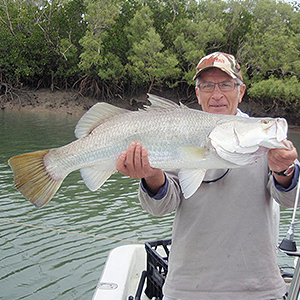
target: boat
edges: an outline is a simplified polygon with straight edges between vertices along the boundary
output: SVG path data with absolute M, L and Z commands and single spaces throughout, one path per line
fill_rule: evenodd
M 171 245 L 171 239 L 148 242 L 145 245 L 135 244 L 120 246 L 115 248 L 110 252 L 100 279 L 93 296 L 93 300 L 161 300 L 163 296 L 162 289 L 168 269 L 168 263 L 169 249 Z M 281 268 L 281 274 L 288 287 L 289 293 L 287 300 L 300 300 L 300 252 L 278 249 L 284 253 L 296 257 L 295 262 L 295 267 Z
M 158 300 L 162 299 L 162 287 L 164 283 L 167 272 L 168 264 L 169 249 L 171 244 L 171 239 L 146 242 L 145 245 L 139 244 L 135 244 L 120 246 L 113 249 L 109 254 L 107 259 L 100 279 L 93 296 L 93 300 L 145 300 L 154 299 Z

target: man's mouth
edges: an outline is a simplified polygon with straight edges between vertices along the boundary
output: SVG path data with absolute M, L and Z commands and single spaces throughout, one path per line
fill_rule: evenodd
M 215 109 L 226 108 L 226 105 L 223 105 L 219 104 L 217 105 L 210 105 L 210 107 Z

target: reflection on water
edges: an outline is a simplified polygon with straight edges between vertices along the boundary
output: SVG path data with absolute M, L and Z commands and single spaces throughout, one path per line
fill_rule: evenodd
M 43 208 L 38 210 L 21 196 L 14 188 L 12 182 L 12 173 L 7 163 L 7 159 L 16 154 L 61 146 L 75 139 L 73 132 L 78 118 L 71 116 L 61 116 L 50 114 L 39 115 L 30 113 L 8 112 L 1 111 L 0 116 L 0 204 L 0 245 L 1 249 L 0 260 L 0 299 L 28 299 L 32 300 L 49 299 L 91 299 L 109 250 L 117 246 L 133 242 L 141 242 L 158 239 L 169 238 L 171 234 L 173 215 L 160 218 L 153 217 L 142 210 L 137 198 L 138 181 L 129 179 L 119 174 L 114 174 L 98 192 L 90 192 L 83 183 L 79 172 L 74 172 L 67 177 L 62 186 L 51 202 Z M 288 229 L 292 210 L 281 210 L 281 221 L 280 238 L 284 237 Z M 289 137 L 300 150 L 300 134 L 296 131 L 290 131 Z M 290 263 L 291 259 L 279 254 L 279 260 L 281 264 Z M 296 238 L 298 237 L 300 228 L 296 225 Z

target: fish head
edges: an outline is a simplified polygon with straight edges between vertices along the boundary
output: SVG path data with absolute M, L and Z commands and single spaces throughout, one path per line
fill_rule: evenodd
M 290 147 L 287 141 L 287 137 L 288 125 L 285 119 L 281 118 L 250 118 L 249 123 L 242 120 L 235 123 L 233 129 L 235 133 L 237 142 L 237 149 L 241 148 L 240 151 L 244 148 L 252 147 L 256 147 L 260 146 L 268 149 L 281 148 L 288 148 Z
M 219 156 L 226 160 L 239 165 L 247 165 L 256 162 L 258 158 L 264 155 L 269 149 L 280 148 L 290 149 L 290 145 L 287 141 L 287 134 L 288 126 L 286 120 L 282 118 L 247 118 L 240 117 L 222 121 L 212 130 L 209 136 L 211 144 Z

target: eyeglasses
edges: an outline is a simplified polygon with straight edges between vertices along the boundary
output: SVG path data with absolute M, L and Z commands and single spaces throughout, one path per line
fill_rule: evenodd
M 203 82 L 197 85 L 199 86 L 200 91 L 205 92 L 213 92 L 215 89 L 216 85 L 218 85 L 219 89 L 224 92 L 234 91 L 232 90 L 234 90 L 236 86 L 241 86 L 239 85 L 241 84 L 230 81 L 226 81 L 217 83 L 211 82 Z

